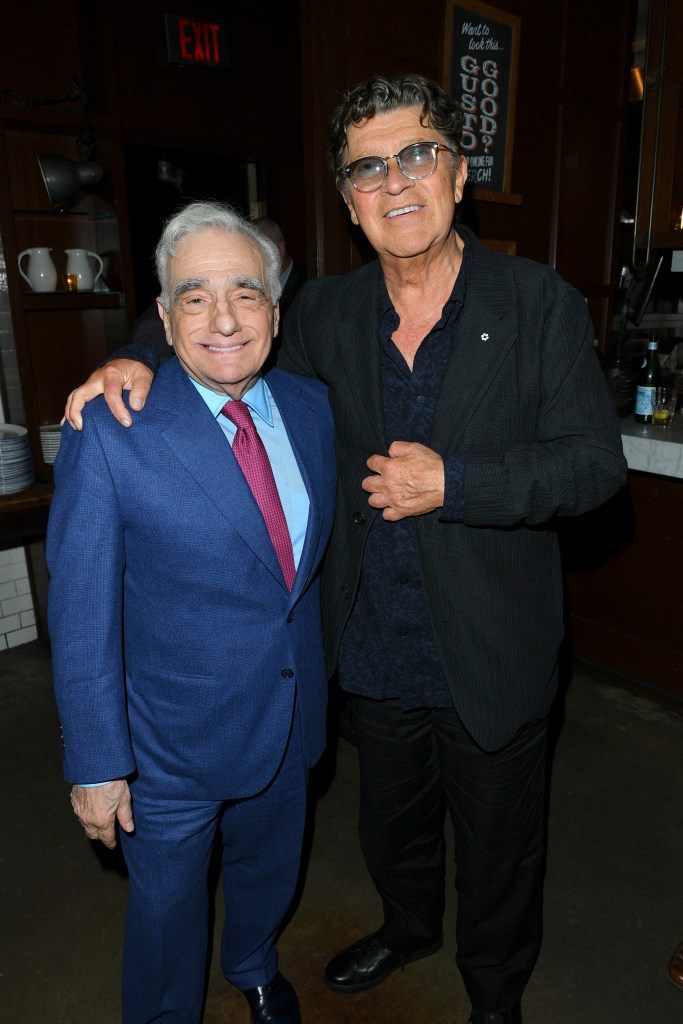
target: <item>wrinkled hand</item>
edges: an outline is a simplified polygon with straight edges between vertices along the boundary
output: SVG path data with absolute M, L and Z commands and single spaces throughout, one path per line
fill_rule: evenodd
M 82 430 L 82 421 L 81 412 L 86 403 L 100 394 L 104 394 L 105 399 L 112 413 L 121 424 L 127 427 L 131 426 L 132 422 L 130 415 L 122 400 L 122 390 L 130 390 L 129 405 L 138 412 L 144 407 L 154 375 L 143 363 L 129 359 L 115 359 L 92 373 L 85 383 L 70 393 L 67 400 L 63 422 L 67 421 L 75 430 Z
M 133 832 L 134 826 L 129 788 L 126 779 L 112 781 L 96 787 L 86 788 L 75 785 L 71 791 L 71 802 L 75 813 L 89 839 L 102 841 L 105 846 L 112 849 L 116 846 L 115 829 L 116 819 L 125 832 Z
M 362 481 L 362 488 L 369 493 L 368 503 L 374 508 L 383 509 L 383 519 L 390 521 L 397 521 L 407 517 L 425 514 L 443 506 L 444 500 L 445 478 L 443 460 L 437 453 L 421 444 L 413 442 L 394 441 L 389 448 L 389 458 L 374 454 L 366 463 L 373 474 Z

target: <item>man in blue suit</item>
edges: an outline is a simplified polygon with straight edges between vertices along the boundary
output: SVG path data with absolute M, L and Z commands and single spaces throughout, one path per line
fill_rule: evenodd
M 63 732 L 65 777 L 73 784 L 71 802 L 87 836 L 113 848 L 117 825 L 130 877 L 123 964 L 123 1018 L 126 1024 L 192 1024 L 201 1020 L 208 938 L 208 863 L 216 832 L 221 831 L 226 918 L 220 955 L 223 973 L 248 999 L 252 1024 L 301 1024 L 296 994 L 278 970 L 275 937 L 293 897 L 300 865 L 308 772 L 325 747 L 326 680 L 319 609 L 319 566 L 332 524 L 335 490 L 332 420 L 323 385 L 276 370 L 260 375 L 278 322 L 279 254 L 271 241 L 226 206 L 194 202 L 167 223 L 156 251 L 160 314 L 175 355 L 159 374 L 145 411 L 128 430 L 112 419 L 102 399 L 89 406 L 81 433 L 66 428 L 55 469 L 56 487 L 48 531 L 49 611 L 56 695 Z M 252 427 L 232 423 L 238 406 L 255 428 L 276 493 L 262 513 L 263 497 L 232 440 Z M 279 497 L 277 540 L 271 519 Z

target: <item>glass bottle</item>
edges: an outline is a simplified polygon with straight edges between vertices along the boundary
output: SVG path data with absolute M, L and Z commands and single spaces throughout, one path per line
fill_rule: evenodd
M 653 391 L 662 385 L 662 376 L 658 352 L 658 342 L 656 336 L 652 335 L 648 343 L 647 352 L 637 376 L 634 417 L 636 422 L 647 424 L 651 424 L 653 419 L 652 408 Z

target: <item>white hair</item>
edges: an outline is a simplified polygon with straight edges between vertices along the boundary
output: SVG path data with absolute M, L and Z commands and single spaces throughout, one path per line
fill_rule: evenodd
M 188 235 L 195 235 L 206 229 L 211 228 L 230 234 L 242 234 L 252 239 L 263 253 L 265 271 L 265 284 L 269 299 L 274 306 L 281 295 L 280 272 L 280 255 L 276 245 L 256 226 L 227 204 L 210 200 L 191 202 L 167 221 L 155 250 L 155 259 L 157 274 L 161 288 L 161 303 L 168 312 L 170 305 L 168 270 L 170 260 L 175 257 L 179 240 Z

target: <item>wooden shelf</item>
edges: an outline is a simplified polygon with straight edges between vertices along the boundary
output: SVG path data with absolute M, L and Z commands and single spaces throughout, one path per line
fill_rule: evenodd
M 653 231 L 652 236 L 652 248 L 683 249 L 683 231 L 679 230 L 671 230 L 667 231 Z
M 43 312 L 48 310 L 69 311 L 88 309 L 105 309 L 118 308 L 124 305 L 122 293 L 118 292 L 65 292 L 33 293 L 23 293 L 23 300 L 26 312 Z
M 50 481 L 42 480 L 36 482 L 30 487 L 10 495 L 0 495 L 0 550 L 20 546 L 45 536 L 50 505 L 54 490 L 54 484 Z
M 44 461 L 39 425 L 60 420 L 66 397 L 106 356 L 128 340 L 133 291 L 124 171 L 118 121 L 99 116 L 91 121 L 97 144 L 93 158 L 102 168 L 102 179 L 94 189 L 81 196 L 73 209 L 57 210 L 50 203 L 38 160 L 42 153 L 78 160 L 78 140 L 82 125 L 79 103 L 75 111 L 17 106 L 0 110 L 0 230 L 4 246 L 16 366 L 21 390 L 21 420 L 29 429 L 34 465 L 42 482 L 14 497 L 0 497 L 0 528 L 4 546 L 44 535 L 52 490 L 52 467 Z M 102 275 L 93 291 L 70 292 L 64 287 L 68 251 L 77 248 L 98 254 L 103 263 Z M 33 292 L 21 274 L 28 266 L 19 256 L 34 247 L 50 248 L 57 275 L 55 292 Z
M 0 119 L 5 129 L 21 131 L 26 130 L 52 132 L 56 130 L 77 135 L 82 131 L 83 119 L 81 103 L 75 100 L 73 106 L 32 105 L 28 103 L 12 103 L 0 105 Z M 107 120 L 90 108 L 89 117 L 91 130 L 101 131 Z
M 19 223 L 26 222 L 43 222 L 53 220 L 68 222 L 91 221 L 99 222 L 116 219 L 116 212 L 109 209 L 80 211 L 73 210 L 61 211 L 56 209 L 44 210 L 34 210 L 23 209 L 14 211 L 15 220 Z

